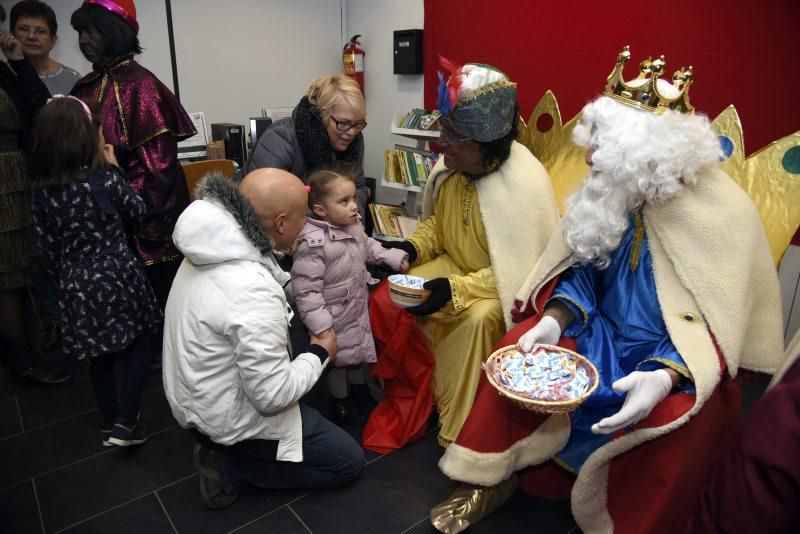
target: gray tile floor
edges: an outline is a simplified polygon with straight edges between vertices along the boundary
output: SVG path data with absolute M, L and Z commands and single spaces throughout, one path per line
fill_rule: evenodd
M 192 437 L 175 424 L 165 400 L 159 373 L 148 376 L 141 411 L 152 436 L 143 447 L 129 449 L 103 448 L 99 432 L 99 415 L 93 399 L 85 368 L 78 362 L 56 360 L 54 366 L 70 369 L 78 378 L 72 385 L 55 389 L 36 389 L 17 382 L 5 367 L 0 368 L 0 531 L 17 534 L 32 532 L 195 533 L 237 532 L 246 533 L 375 533 L 434 532 L 427 519 L 429 508 L 447 496 L 455 484 L 442 475 L 436 465 L 442 451 L 436 444 L 434 433 L 396 453 L 384 456 L 368 452 L 369 463 L 360 478 L 348 487 L 324 491 L 268 491 L 249 488 L 232 508 L 217 512 L 207 511 L 200 499 L 197 480 L 192 461 Z M 529 531 L 535 523 L 537 532 L 565 533 L 576 530 L 567 502 L 536 499 L 518 491 L 505 506 L 471 531 L 481 533 Z M 763 383 L 743 383 L 743 404 L 748 408 L 761 394 Z M 360 429 L 354 428 L 349 430 L 357 437 Z

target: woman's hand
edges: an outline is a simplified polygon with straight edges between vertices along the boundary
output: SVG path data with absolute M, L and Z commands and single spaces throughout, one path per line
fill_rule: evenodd
M 4 29 L 0 28 L 0 49 L 9 61 L 15 61 L 24 59 L 21 44 L 16 38 Z
M 402 260 L 399 266 L 399 272 L 404 273 L 406 273 L 410 267 L 408 259 L 407 258 Z
M 113 145 L 109 144 L 105 144 L 103 150 L 103 154 L 107 163 L 115 166 L 119 166 L 115 153 Z

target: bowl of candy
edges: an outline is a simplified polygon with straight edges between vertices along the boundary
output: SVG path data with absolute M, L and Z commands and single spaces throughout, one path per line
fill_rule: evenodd
M 561 414 L 573 411 L 597 390 L 599 382 L 597 369 L 588 359 L 573 351 L 553 345 L 537 344 L 530 353 L 522 353 L 516 345 L 506 346 L 494 352 L 484 364 L 484 370 L 490 383 L 504 396 L 526 409 L 545 414 Z
M 423 289 L 423 284 L 427 281 L 425 278 L 402 274 L 396 274 L 388 277 L 390 298 L 398 307 L 407 308 L 419 305 L 427 299 L 430 294 L 430 290 Z

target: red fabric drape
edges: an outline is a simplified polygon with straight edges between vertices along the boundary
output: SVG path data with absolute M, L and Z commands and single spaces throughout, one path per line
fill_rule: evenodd
M 625 77 L 635 78 L 639 62 L 648 55 L 665 54 L 668 76 L 682 65 L 694 65 L 695 81 L 690 94 L 694 107 L 712 118 L 734 103 L 742 119 L 747 154 L 800 129 L 800 108 L 797 104 L 797 89 L 800 85 L 800 69 L 792 67 L 800 63 L 800 40 L 797 36 L 800 7 L 798 0 L 774 0 L 770 2 L 713 1 L 695 2 L 689 0 L 655 3 L 620 0 L 614 3 L 573 0 L 550 2 L 519 0 L 489 2 L 482 0 L 425 0 L 425 106 L 435 108 L 439 53 L 457 63 L 474 62 L 490 63 L 507 73 L 518 85 L 518 99 L 525 119 L 548 88 L 555 92 L 564 121 L 573 117 L 587 101 L 599 94 L 620 49 L 631 44 L 632 58 Z

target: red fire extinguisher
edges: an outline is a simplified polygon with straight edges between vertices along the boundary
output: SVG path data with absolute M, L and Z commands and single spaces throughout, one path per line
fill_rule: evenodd
M 364 61 L 365 53 L 363 49 L 359 47 L 360 44 L 358 39 L 362 35 L 358 34 L 353 36 L 343 50 L 343 59 L 344 73 L 349 76 L 355 79 L 363 93 L 365 94 L 364 77 Z

